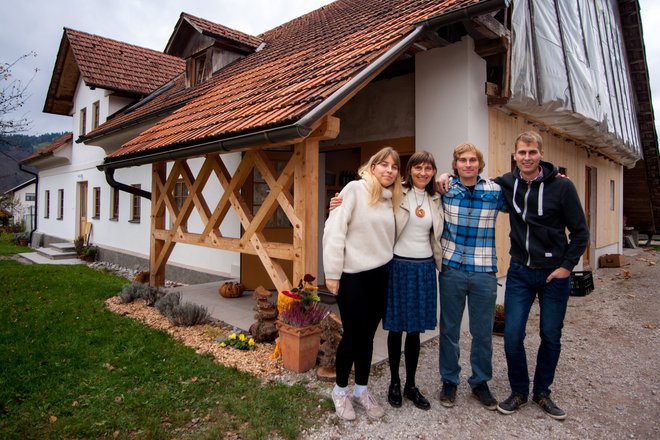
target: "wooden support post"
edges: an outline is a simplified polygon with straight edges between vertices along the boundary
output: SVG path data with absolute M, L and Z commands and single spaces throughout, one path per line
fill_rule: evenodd
M 294 206 L 297 217 L 302 220 L 302 231 L 298 234 L 294 233 L 294 248 L 293 277 L 292 284 L 296 285 L 298 281 L 307 273 L 318 276 L 318 187 L 319 161 L 319 143 L 317 139 L 309 139 L 295 145 L 294 154 L 301 155 L 302 160 L 298 162 L 294 176 Z
M 164 187 L 166 180 L 166 162 L 161 162 L 152 164 L 152 194 L 151 217 L 150 257 L 150 273 L 149 284 L 154 287 L 162 287 L 165 283 L 165 267 L 166 261 L 162 263 L 158 268 L 156 262 L 164 247 L 165 240 L 156 237 L 154 231 L 165 229 L 165 204 L 155 202 L 161 199 L 160 188 Z

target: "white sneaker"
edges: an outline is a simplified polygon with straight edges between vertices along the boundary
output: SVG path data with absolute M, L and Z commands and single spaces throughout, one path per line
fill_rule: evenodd
M 355 420 L 356 416 L 350 397 L 349 393 L 338 394 L 333 390 L 331 394 L 332 399 L 334 404 L 337 416 L 342 419 L 350 421 Z
M 353 396 L 354 403 L 363 408 L 366 412 L 368 417 L 372 419 L 376 419 L 381 418 L 384 414 L 384 410 L 377 402 L 368 390 L 364 391 L 360 397 Z

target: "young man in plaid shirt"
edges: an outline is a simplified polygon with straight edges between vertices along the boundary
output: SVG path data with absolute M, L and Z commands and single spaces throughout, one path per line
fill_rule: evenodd
M 492 329 L 497 293 L 497 263 L 495 247 L 495 225 L 498 212 L 503 208 L 505 202 L 499 185 L 479 175 L 485 166 L 482 152 L 474 145 L 466 143 L 455 147 L 452 166 L 457 177 L 450 178 L 448 191 L 443 197 L 445 224 L 441 242 L 443 250 L 443 266 L 439 275 L 440 297 L 440 372 L 443 384 L 439 400 L 443 406 L 450 407 L 454 406 L 461 368 L 459 364 L 460 350 L 459 341 L 462 318 L 467 298 L 469 318 L 469 327 L 472 340 L 470 357 L 472 373 L 468 380 L 473 395 L 486 409 L 493 410 L 497 409 L 497 402 L 490 392 L 487 382 L 492 378 Z

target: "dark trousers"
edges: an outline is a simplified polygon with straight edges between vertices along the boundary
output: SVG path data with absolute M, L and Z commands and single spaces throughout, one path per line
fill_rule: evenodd
M 553 279 L 550 283 L 546 283 L 546 278 L 555 269 L 534 269 L 512 261 L 508 270 L 505 295 L 505 319 L 504 346 L 508 369 L 508 376 L 512 391 L 528 396 L 530 382 L 524 341 L 527 321 L 533 301 L 538 297 L 540 312 L 540 332 L 541 341 L 538 351 L 533 386 L 533 395 L 549 394 L 561 352 L 561 337 L 564 319 L 571 290 L 570 277 L 563 279 Z
M 354 274 L 342 273 L 337 299 L 343 330 L 343 335 L 337 349 L 336 358 L 336 384 L 341 387 L 348 387 L 348 381 L 351 370 L 355 365 L 355 383 L 359 385 L 367 385 L 370 372 L 373 349 L 373 340 L 379 324 L 384 315 L 387 301 L 388 264 L 374 269 Z

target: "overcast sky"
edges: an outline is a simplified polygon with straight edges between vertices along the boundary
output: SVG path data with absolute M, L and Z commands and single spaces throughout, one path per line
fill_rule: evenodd
M 325 4 L 331 0 L 78 0 L 25 0 L 18 2 L 6 2 L 0 8 L 0 63 L 13 62 L 21 56 L 32 51 L 38 55 L 21 61 L 13 69 L 14 78 L 26 81 L 32 77 L 34 70 L 38 70 L 28 90 L 30 96 L 24 107 L 13 119 L 18 119 L 24 116 L 33 121 L 29 135 L 72 130 L 72 121 L 70 117 L 46 114 L 42 112 L 54 64 L 64 27 L 86 32 L 156 50 L 163 51 L 182 11 L 253 35 L 257 35 Z M 656 121 L 660 121 L 660 0 L 640 0 L 645 38 L 647 61 L 649 66 Z

